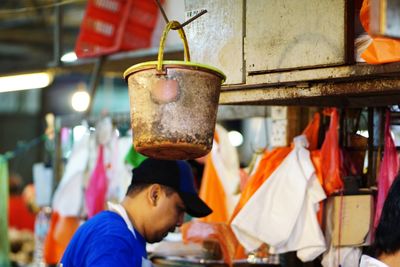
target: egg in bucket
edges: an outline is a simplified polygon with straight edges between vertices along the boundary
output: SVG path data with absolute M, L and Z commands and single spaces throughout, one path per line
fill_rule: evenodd
M 185 34 L 181 26 L 178 30 L 184 46 L 184 61 L 163 61 L 163 53 L 166 37 L 169 31 L 180 26 L 179 22 L 171 21 L 166 26 L 160 41 L 158 60 L 141 63 L 130 67 L 124 73 L 124 77 L 128 84 L 129 90 L 131 120 L 134 147 L 140 153 L 150 157 L 162 159 L 194 159 L 205 155 L 211 150 L 214 132 L 221 85 L 225 80 L 225 75 L 219 70 L 210 66 L 191 62 L 189 49 Z

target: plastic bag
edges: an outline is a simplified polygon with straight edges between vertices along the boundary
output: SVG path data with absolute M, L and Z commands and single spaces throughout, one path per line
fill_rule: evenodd
M 317 150 L 319 141 L 320 113 L 315 113 L 312 121 L 306 128 L 302 134 L 306 136 L 309 143 L 310 157 L 314 167 L 317 178 L 320 184 L 323 185 L 322 169 L 321 164 L 321 154 L 320 150 Z M 324 202 L 320 202 L 319 207 L 317 214 L 317 218 L 320 225 L 324 224 L 323 223 L 323 218 Z
M 270 252 L 279 254 L 289 251 L 298 250 L 298 257 L 304 261 L 308 261 L 313 259 L 325 250 L 325 242 L 315 216 L 316 205 L 326 197 L 323 189 L 315 177 L 315 171 L 310 158 L 310 153 L 307 148 L 308 142 L 303 134 L 294 138 L 294 148 L 278 167 L 253 195 L 232 221 L 232 227 L 237 238 L 246 249 L 251 250 L 256 249 L 264 242 L 271 246 Z
M 53 212 L 51 217 L 50 222 L 49 230 L 45 239 L 43 251 L 44 259 L 47 264 L 55 265 L 55 264 L 59 263 L 66 248 L 71 239 L 78 228 L 80 223 L 79 217 L 64 217 L 60 216 L 57 212 Z
M 321 118 L 319 113 L 315 113 L 313 119 L 302 133 L 306 136 L 309 143 L 310 157 L 314 167 L 317 178 L 320 184 L 323 185 L 322 169 L 321 164 L 321 153 L 318 149 L 319 137 L 319 133 Z M 317 213 L 317 217 L 319 225 L 323 225 L 324 206 L 324 202 L 320 202 L 319 209 Z
M 292 149 L 291 147 L 282 147 L 271 150 L 273 151 L 266 151 L 263 156 L 260 162 L 256 171 L 249 179 L 243 191 L 242 192 L 239 200 L 230 219 L 230 223 L 231 222 L 251 197 L 257 190 L 268 178 L 272 173 L 281 163 L 285 157 L 289 154 Z
M 212 150 L 207 157 L 203 174 L 199 195 L 210 207 L 214 211 L 210 215 L 200 219 L 202 222 L 220 222 L 227 223 L 233 211 L 239 197 L 238 193 L 240 185 L 240 167 L 237 149 L 233 147 L 229 140 L 227 131 L 221 126 L 217 124 L 215 130 L 214 142 Z
M 258 189 L 279 166 L 286 157 L 292 150 L 292 147 L 281 147 L 269 151 L 265 151 L 260 161 L 254 174 L 250 177 L 242 191 L 239 201 L 230 219 L 230 224 L 235 217 L 251 197 Z M 302 133 L 308 138 L 309 145 L 314 151 L 311 152 L 311 159 L 315 168 L 319 182 L 322 184 L 321 164 L 320 150 L 315 150 L 318 145 L 318 138 L 320 123 L 320 116 L 317 112 L 311 121 Z M 246 256 L 244 248 L 239 243 L 236 252 L 235 259 L 240 259 Z M 322 221 L 322 205 L 318 215 L 318 220 L 320 224 Z
M 147 159 L 147 157 L 141 154 L 136 151 L 133 144 L 126 155 L 124 160 L 133 167 L 136 168 L 146 159 Z
M 262 185 L 281 163 L 291 151 L 293 147 L 282 147 L 271 150 L 273 151 L 266 151 L 263 156 L 258 166 L 256 171 L 249 179 L 246 185 L 242 191 L 239 201 L 230 219 L 230 223 L 245 204 L 256 191 Z M 317 148 L 318 144 L 318 136 L 320 124 L 320 116 L 317 112 L 313 118 L 313 119 L 308 125 L 303 132 L 303 135 L 305 135 L 309 144 L 309 150 L 313 150 Z M 311 157 L 316 169 L 317 175 L 320 182 L 321 182 L 321 175 L 318 175 L 318 173 L 321 169 L 320 164 L 319 153 L 312 153 Z
M 216 171 L 214 166 L 212 162 L 211 154 L 209 154 L 206 159 L 205 167 L 203 172 L 203 176 L 199 194 L 200 198 L 207 203 L 207 205 L 214 211 L 209 215 L 200 219 L 201 221 L 206 222 L 226 222 L 228 219 L 228 212 L 226 206 L 226 201 L 225 192 L 223 187 L 219 179 Z
M 240 174 L 240 191 L 242 192 L 244 189 L 250 177 L 249 173 L 244 169 L 242 168 L 239 170 Z
M 379 64 L 400 61 L 400 41 L 388 38 L 382 37 L 373 37 L 372 43 L 368 46 L 366 50 L 360 56 L 369 64 Z M 360 12 L 360 19 L 361 23 L 366 31 L 370 34 L 370 26 L 369 28 L 370 20 L 370 0 L 364 0 Z
M 219 244 L 222 251 L 223 259 L 225 263 L 231 264 L 236 252 L 236 247 L 238 246 L 238 242 L 230 227 L 224 223 L 208 223 L 197 221 L 192 221 L 182 225 L 181 229 L 182 233 L 183 240 L 186 244 L 188 242 L 203 243 L 209 241 L 213 241 Z
M 399 163 L 395 144 L 390 131 L 390 113 L 388 110 L 386 114 L 385 131 L 385 135 L 384 139 L 385 141 L 385 145 L 383 157 L 382 161 L 380 165 L 379 174 L 377 179 L 378 187 L 378 192 L 376 208 L 374 222 L 374 228 L 376 228 L 379 222 L 383 206 L 389 190 L 392 184 L 399 169 Z
M 342 168 L 341 166 L 342 173 L 342 177 L 351 176 L 362 176 L 363 174 L 365 155 L 368 148 L 368 138 L 355 134 L 348 134 L 347 136 L 348 142 L 347 146 L 350 148 L 343 148 L 341 151 L 341 158 Z
M 323 186 L 325 191 L 328 196 L 337 191 L 343 189 L 343 183 L 341 178 L 340 167 L 340 153 L 338 133 L 338 113 L 336 109 L 333 109 L 330 113 L 331 118 L 330 121 L 330 125 L 321 148 L 321 167 L 323 182 Z
M 95 168 L 90 178 L 89 184 L 87 189 L 85 193 L 85 197 L 88 215 L 89 218 L 93 217 L 94 215 L 103 210 L 106 198 L 107 186 L 107 181 L 106 172 L 104 164 L 104 149 L 103 145 L 99 145 L 99 153 L 96 164 Z
M 320 123 L 320 115 L 319 113 L 315 113 L 313 119 L 307 126 L 303 132 L 302 134 L 306 136 L 309 144 L 308 149 L 308 150 L 313 151 L 317 149 L 318 147 L 318 142 Z

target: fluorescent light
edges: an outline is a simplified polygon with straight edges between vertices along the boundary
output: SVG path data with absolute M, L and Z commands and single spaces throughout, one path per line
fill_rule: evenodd
M 69 52 L 65 54 L 61 57 L 61 61 L 64 62 L 73 62 L 77 60 L 77 56 L 75 52 Z
M 0 77 L 0 93 L 4 92 L 24 90 L 33 89 L 37 89 L 47 87 L 53 80 L 53 74 L 46 72 L 40 72 L 38 73 L 34 73 L 6 76 Z

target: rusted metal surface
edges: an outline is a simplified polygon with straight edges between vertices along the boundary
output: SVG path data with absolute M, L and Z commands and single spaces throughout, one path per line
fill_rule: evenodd
M 248 72 L 267 72 L 301 67 L 337 65 L 346 63 L 345 55 L 346 45 L 346 27 L 345 23 L 346 13 L 346 0 L 338 0 L 323 1 L 319 0 L 273 0 L 267 1 L 261 0 L 246 1 L 246 31 L 245 48 L 246 68 Z
M 220 100 L 220 104 L 248 104 L 271 105 L 296 105 L 319 106 L 337 106 L 350 107 L 391 105 L 400 103 L 400 79 L 380 78 L 371 80 L 360 81 L 338 82 L 302 83 L 301 86 L 285 86 L 285 85 L 251 89 L 251 87 L 241 90 L 229 90 L 221 92 Z
M 205 9 L 208 11 L 205 15 L 186 26 L 185 30 L 189 45 L 192 61 L 214 66 L 220 69 L 225 73 L 228 73 L 226 84 L 239 84 L 244 82 L 244 73 L 243 66 L 244 62 L 243 55 L 243 0 L 220 0 L 216 1 L 202 0 L 185 0 L 186 19 L 197 14 Z
M 285 71 L 281 72 L 265 74 L 253 75 L 247 76 L 246 81 L 246 85 L 265 84 L 269 84 L 286 83 L 308 81 L 325 81 L 360 80 L 383 77 L 400 76 L 400 63 L 392 63 L 390 64 L 372 65 L 364 64 L 360 64 L 344 66 L 331 67 L 300 70 Z M 234 87 L 226 87 L 222 90 L 234 89 Z
M 211 150 L 213 139 L 221 80 L 220 76 L 205 71 L 181 68 L 169 68 L 165 66 L 166 74 L 160 75 L 154 68 L 143 70 L 130 74 L 128 79 L 131 113 L 131 122 L 134 135 L 134 146 L 137 151 L 147 156 L 165 159 L 191 159 L 203 156 Z M 155 90 L 160 84 L 169 87 L 177 86 L 177 88 L 169 88 L 165 94 L 160 90 Z
M 219 105 L 218 107 L 217 120 L 218 121 L 243 119 L 257 117 L 269 117 L 271 112 L 269 107 L 265 106 L 243 105 Z

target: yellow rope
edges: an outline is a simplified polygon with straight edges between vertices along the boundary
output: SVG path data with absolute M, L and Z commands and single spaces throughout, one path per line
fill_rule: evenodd
M 180 23 L 176 21 L 170 21 L 166 26 L 163 32 L 163 34 L 160 41 L 159 50 L 158 56 L 157 71 L 161 71 L 162 69 L 163 61 L 164 47 L 168 32 L 172 29 L 178 27 L 180 27 Z M 184 48 L 184 53 L 185 61 L 190 61 L 190 56 L 189 49 L 185 33 L 183 29 L 184 28 L 179 28 L 178 31 L 181 38 L 183 42 Z

